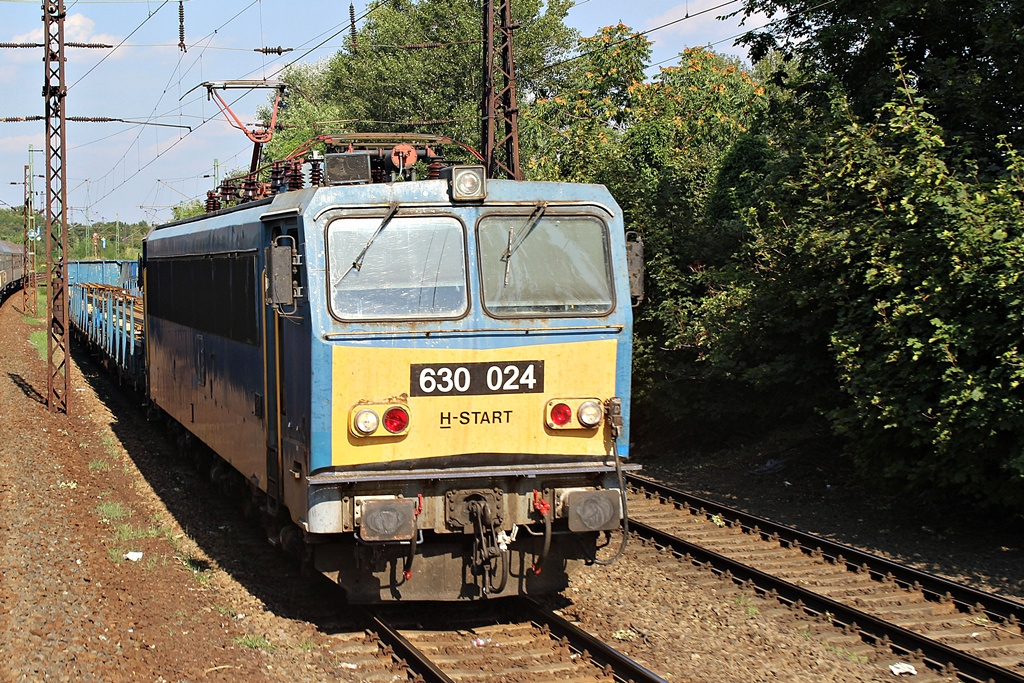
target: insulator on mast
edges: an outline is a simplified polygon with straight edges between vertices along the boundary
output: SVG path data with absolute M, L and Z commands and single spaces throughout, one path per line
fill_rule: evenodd
M 350 20 L 351 42 L 352 46 L 351 49 L 353 56 L 357 51 L 357 36 L 354 4 L 350 3 Z
M 185 40 L 185 13 L 183 4 L 183 0 L 179 0 L 179 47 L 183 53 L 187 51 Z

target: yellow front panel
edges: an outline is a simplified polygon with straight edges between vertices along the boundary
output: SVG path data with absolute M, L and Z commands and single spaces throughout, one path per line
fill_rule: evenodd
M 551 398 L 599 397 L 603 400 L 615 395 L 616 340 L 595 341 L 482 350 L 460 349 L 403 349 L 336 346 L 333 350 L 332 396 L 333 466 L 340 466 L 477 453 L 586 455 L 603 456 L 610 451 L 606 426 L 591 430 L 548 430 L 545 424 L 545 406 Z M 442 363 L 454 366 L 466 363 L 498 363 L 531 360 L 544 360 L 544 392 L 538 393 L 409 396 L 410 425 L 407 435 L 396 437 L 354 437 L 349 431 L 349 412 L 358 403 L 387 403 L 410 393 L 412 364 Z

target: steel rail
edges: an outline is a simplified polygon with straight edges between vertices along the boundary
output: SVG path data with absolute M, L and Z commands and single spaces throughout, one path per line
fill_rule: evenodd
M 628 473 L 625 477 L 630 484 L 677 503 L 686 503 L 692 508 L 702 508 L 709 514 L 716 514 L 739 522 L 743 527 L 766 538 L 775 535 L 788 546 L 808 550 L 819 549 L 823 555 L 852 569 L 869 572 L 875 577 L 893 580 L 902 586 L 919 590 L 941 600 L 951 600 L 966 611 L 982 610 L 989 616 L 1013 625 L 1024 622 L 1024 605 L 994 594 L 963 585 L 921 570 L 915 569 L 839 543 L 825 539 L 773 521 L 737 510 L 731 507 Z
M 739 584 L 744 585 L 792 606 L 828 619 L 833 624 L 839 624 L 859 633 L 863 640 L 923 658 L 931 666 L 945 673 L 954 674 L 964 680 L 980 683 L 1024 683 L 1023 676 L 857 609 L 831 599 L 640 522 L 630 519 L 630 528 L 634 533 L 676 553 L 713 568 L 716 572 Z
M 367 621 L 370 625 L 370 630 L 374 631 L 377 637 L 391 647 L 393 652 L 404 664 L 408 668 L 422 679 L 423 683 L 455 683 L 453 679 L 448 676 L 421 651 L 379 615 L 367 609 L 363 609 Z
M 534 622 L 547 627 L 552 634 L 567 639 L 569 643 L 581 651 L 585 651 L 597 662 L 607 667 L 615 678 L 620 681 L 668 683 L 667 680 L 650 671 L 586 631 L 544 608 L 531 598 L 526 596 L 521 596 L 517 598 L 525 612 L 529 613 Z

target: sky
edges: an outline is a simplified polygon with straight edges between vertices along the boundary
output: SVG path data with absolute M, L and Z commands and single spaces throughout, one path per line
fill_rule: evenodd
M 162 223 L 171 219 L 171 207 L 189 199 L 203 198 L 214 187 L 215 160 L 222 172 L 248 166 L 253 146 L 242 132 L 230 126 L 199 84 L 208 81 L 272 78 L 288 62 L 326 59 L 340 48 L 349 24 L 348 2 L 341 0 L 185 0 L 185 53 L 179 49 L 179 4 L 177 0 L 67 0 L 66 42 L 114 44 L 115 49 L 66 48 L 67 117 L 108 117 L 163 125 L 68 122 L 65 136 L 69 222 L 82 224 L 111 221 Z M 712 45 L 717 52 L 746 56 L 731 40 L 743 31 L 736 19 L 721 22 L 715 18 L 739 7 L 737 0 L 577 0 L 566 21 L 587 37 L 604 26 L 623 22 L 653 40 L 653 64 L 670 67 L 685 47 Z M 0 123 L 0 206 L 22 206 L 24 194 L 24 166 L 33 159 L 37 208 L 43 205 L 46 136 L 44 121 Z M 45 113 L 42 86 L 45 80 L 42 48 L 0 48 L 0 118 L 40 116 Z M 41 3 L 36 0 L 0 0 L 0 43 L 44 43 Z M 233 109 L 245 123 L 253 122 L 256 108 L 266 102 L 267 90 L 245 94 L 234 90 L 226 92 L 229 102 L 242 95 Z M 254 51 L 262 46 L 294 48 L 294 52 L 268 56 Z M 354 2 L 358 25 L 368 2 Z

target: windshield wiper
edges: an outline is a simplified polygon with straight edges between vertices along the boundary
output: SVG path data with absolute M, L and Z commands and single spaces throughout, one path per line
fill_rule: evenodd
M 513 227 L 509 229 L 507 248 L 500 258 L 506 262 L 504 280 L 504 285 L 509 285 L 510 277 L 511 256 L 519 247 L 537 224 L 546 211 L 547 203 L 540 203 L 533 211 L 521 230 L 523 230 L 518 239 L 513 242 L 515 231 Z
M 352 270 L 360 271 L 366 253 L 377 237 L 388 224 L 396 214 L 399 208 L 398 204 L 391 204 L 387 214 L 368 240 L 362 249 L 345 272 L 337 282 L 341 282 Z

